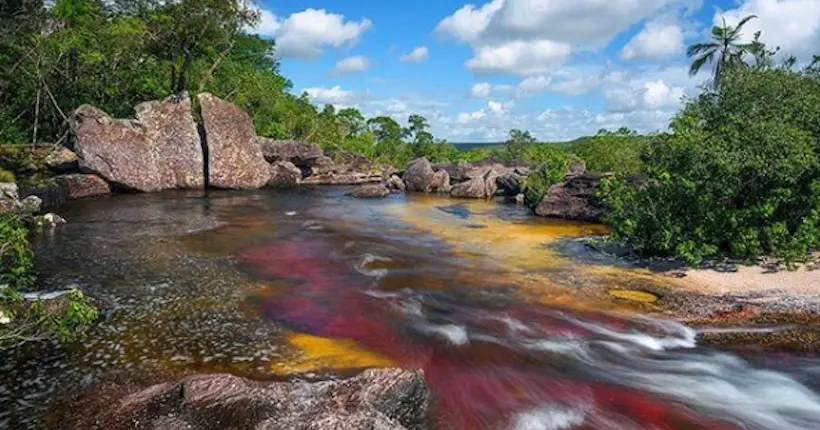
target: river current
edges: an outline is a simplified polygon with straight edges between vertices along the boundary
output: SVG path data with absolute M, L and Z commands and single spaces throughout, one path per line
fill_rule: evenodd
M 259 380 L 334 378 L 373 366 L 422 369 L 434 399 L 430 420 L 439 429 L 820 429 L 820 358 L 759 348 L 747 353 L 703 345 L 697 330 L 665 317 L 650 305 L 613 299 L 611 289 L 637 290 L 664 279 L 631 269 L 592 262 L 568 243 L 581 236 L 602 232 L 599 226 L 537 219 L 515 205 L 396 194 L 384 200 L 364 201 L 345 197 L 345 187 L 279 191 L 145 194 L 72 202 L 59 210 L 70 223 L 36 241 L 41 284 L 51 291 L 78 286 L 100 303 L 103 316 L 89 333 L 69 344 L 30 345 L 0 359 L 0 429 L 71 428 L 71 417 L 111 405 L 105 394 L 110 387 L 136 387 L 190 373 L 228 372 Z

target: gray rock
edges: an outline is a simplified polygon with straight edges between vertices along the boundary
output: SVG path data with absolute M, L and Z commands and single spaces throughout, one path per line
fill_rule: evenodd
M 428 428 L 427 417 L 430 395 L 419 372 L 395 369 L 370 369 L 353 378 L 314 383 L 302 382 L 284 382 L 262 383 L 226 374 L 189 376 L 177 382 L 159 384 L 121 399 L 98 417 L 88 417 L 102 428 L 114 430 L 139 428 L 147 430 L 175 428 L 193 430 L 228 429 L 332 429 L 336 430 L 375 429 L 395 430 Z
M 66 224 L 66 220 L 60 216 L 54 213 L 48 213 L 38 218 L 38 223 L 40 227 L 47 229 L 52 229 L 64 224 Z
M 368 184 L 366 185 L 362 185 L 349 192 L 348 195 L 358 198 L 382 198 L 386 197 L 390 194 L 390 190 L 386 186 L 382 184 Z
M 563 182 L 555 184 L 550 187 L 540 203 L 535 209 L 535 213 L 540 216 L 561 218 L 570 220 L 599 221 L 604 211 L 604 207 L 595 195 L 600 185 L 602 175 L 583 174 L 578 176 L 569 177 Z
M 209 184 L 214 187 L 228 189 L 257 189 L 265 186 L 270 178 L 270 168 L 263 155 L 257 140 L 253 123 L 249 115 L 238 106 L 220 99 L 208 93 L 200 93 L 199 98 L 207 140 L 209 163 Z
M 19 212 L 26 214 L 34 214 L 39 213 L 42 205 L 42 200 L 37 196 L 31 195 L 23 199 L 20 203 Z
M 458 198 L 471 198 L 482 199 L 489 198 L 495 195 L 497 188 L 496 179 L 498 176 L 495 169 L 491 168 L 484 168 L 480 171 L 472 172 L 472 177 L 465 182 L 460 183 L 452 187 L 451 196 Z
M 300 184 L 302 177 L 302 171 L 292 163 L 288 161 L 278 161 L 270 164 L 270 178 L 267 184 L 269 187 L 288 188 L 295 187 Z
M 322 163 L 326 163 L 329 158 L 325 157 L 322 150 L 318 145 L 309 142 L 290 140 L 278 140 L 262 137 L 258 137 L 258 143 L 266 160 L 271 163 L 279 161 L 291 162 L 296 166 L 300 168 L 309 168 Z M 319 159 L 323 157 L 321 161 Z
M 403 192 L 406 190 L 406 186 L 403 180 L 397 175 L 391 175 L 386 182 L 385 186 L 389 189 L 395 192 Z
M 433 192 L 449 192 L 451 188 L 449 173 L 445 170 L 434 171 L 432 166 L 426 158 L 419 158 L 410 162 L 405 172 L 403 177 L 407 190 L 412 191 L 419 191 L 428 193 Z

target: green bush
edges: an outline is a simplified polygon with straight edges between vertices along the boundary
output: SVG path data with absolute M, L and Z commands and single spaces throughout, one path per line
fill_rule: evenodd
M 29 341 L 55 337 L 61 340 L 66 340 L 79 333 L 97 317 L 97 310 L 89 304 L 80 290 L 72 290 L 63 300 L 37 301 L 25 300 L 18 289 L 30 286 L 34 279 L 31 270 L 33 265 L 32 260 L 34 254 L 28 239 L 28 231 L 23 223 L 16 216 L 5 214 L 0 217 L 0 294 L 0 348 Z
M 629 242 L 639 254 L 657 256 L 675 256 L 695 265 L 707 258 L 722 257 L 754 262 L 765 256 L 773 256 L 786 263 L 805 260 L 820 242 L 820 79 L 817 75 L 781 70 L 740 70 L 727 74 L 718 90 L 708 90 L 687 105 L 672 121 L 670 134 L 655 137 L 642 158 L 650 182 L 640 189 L 628 186 L 621 180 L 610 181 L 603 188 L 602 197 L 611 210 L 605 220 L 612 228 L 612 238 Z
M 574 158 L 560 151 L 549 145 L 531 145 L 524 149 L 522 155 L 524 159 L 538 166 L 538 169 L 524 180 L 523 187 L 523 191 L 525 195 L 525 204 L 530 207 L 534 207 L 539 204 L 550 186 L 561 181 L 565 178 L 568 167 Z
M 0 183 L 14 183 L 16 182 L 16 178 L 14 174 L 8 170 L 0 169 Z
M 583 138 L 576 141 L 555 145 L 558 149 L 582 159 L 585 163 L 588 171 L 599 173 L 634 174 L 642 173 L 644 168 L 641 156 L 646 150 L 651 137 L 638 135 L 637 133 L 626 128 L 622 128 L 616 131 L 600 130 L 595 136 Z

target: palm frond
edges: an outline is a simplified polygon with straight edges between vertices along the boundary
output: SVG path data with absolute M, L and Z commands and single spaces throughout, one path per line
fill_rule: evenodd
M 758 18 L 756 17 L 758 16 L 753 14 L 745 17 L 735 26 L 731 33 L 734 36 L 738 36 L 740 31 L 744 25 L 750 21 L 750 20 Z
M 712 50 L 716 50 L 720 48 L 720 44 L 709 42 L 707 43 L 698 43 L 691 45 L 687 48 L 687 57 L 692 57 L 702 52 L 707 52 Z
M 700 56 L 696 58 L 690 66 L 689 75 L 694 77 L 707 62 L 711 63 L 713 61 L 716 51 L 713 51 L 706 54 Z

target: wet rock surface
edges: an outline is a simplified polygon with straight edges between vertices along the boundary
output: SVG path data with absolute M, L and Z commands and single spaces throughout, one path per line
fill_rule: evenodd
M 209 185 L 216 188 L 231 189 L 257 189 L 265 186 L 270 178 L 270 168 L 264 157 L 258 142 L 252 120 L 246 112 L 234 104 L 224 101 L 209 93 L 200 93 L 199 98 L 207 141 L 209 169 Z
M 90 174 L 68 174 L 56 177 L 55 180 L 60 187 L 64 189 L 68 200 L 74 200 L 89 197 L 110 194 L 111 190 L 109 184 L 103 179 L 96 175 Z
M 289 188 L 298 186 L 300 184 L 302 177 L 302 171 L 297 166 L 290 162 L 286 161 L 278 161 L 270 164 L 270 178 L 267 184 L 269 187 L 282 188 Z
M 187 377 L 178 382 L 159 384 L 123 398 L 91 423 L 89 427 L 104 429 L 189 429 L 194 430 L 225 429 L 392 429 L 426 429 L 429 393 L 419 372 L 394 369 L 372 369 L 350 379 L 312 383 L 306 382 L 277 382 L 266 384 L 226 374 L 200 375 Z
M 386 197 L 390 194 L 390 190 L 382 184 L 369 184 L 365 185 L 362 185 L 347 193 L 353 197 L 362 199 L 375 198 L 382 198 Z

